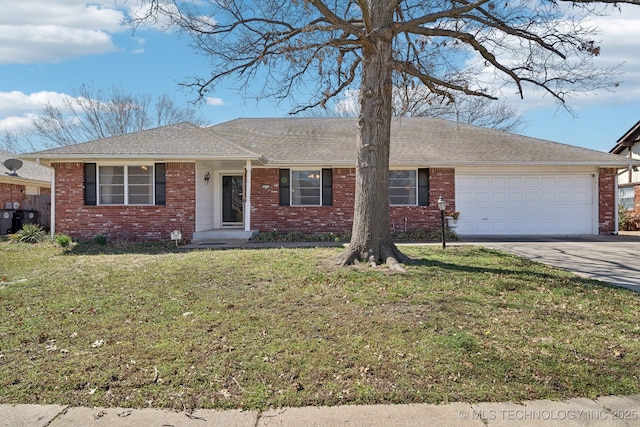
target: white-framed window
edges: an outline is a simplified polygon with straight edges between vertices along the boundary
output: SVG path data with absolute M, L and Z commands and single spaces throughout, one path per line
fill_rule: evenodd
M 98 165 L 98 200 L 100 205 L 150 205 L 154 204 L 154 169 L 152 165 Z
M 628 210 L 635 210 L 635 190 L 634 186 L 623 186 L 619 188 L 619 205 L 622 206 Z
M 290 188 L 291 194 L 291 206 L 320 206 L 322 203 L 322 174 L 320 168 L 316 170 L 291 170 L 291 184 Z
M 333 181 L 331 168 L 323 168 L 321 169 L 296 169 L 292 170 L 288 169 L 279 169 L 279 202 L 280 206 L 332 206 L 333 202 Z
M 417 198 L 418 194 L 417 185 L 417 170 L 391 170 L 389 173 L 389 205 L 409 206 L 413 206 L 417 205 Z

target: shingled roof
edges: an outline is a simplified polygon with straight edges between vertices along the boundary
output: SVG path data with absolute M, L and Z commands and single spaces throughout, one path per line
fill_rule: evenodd
M 286 165 L 301 165 L 354 166 L 356 161 L 357 118 L 243 118 L 204 128 L 188 123 L 184 123 L 32 153 L 26 158 L 41 158 L 47 161 L 98 159 L 148 158 L 169 160 L 244 159 L 277 166 Z M 621 156 L 569 145 L 433 118 L 404 118 L 393 120 L 391 134 L 391 166 L 427 165 L 432 166 L 493 165 L 590 165 L 608 167 L 627 167 L 631 161 Z
M 233 159 L 259 159 L 260 156 L 198 126 L 187 122 L 181 123 L 82 143 L 60 147 L 29 154 L 24 157 L 39 157 L 45 159 L 63 159 L 67 160 L 93 158 L 91 159 L 108 158 L 144 158 L 192 160 L 198 158 Z
M 518 164 L 537 165 L 592 165 L 618 167 L 628 165 L 628 161 L 619 156 L 588 149 L 450 121 L 437 118 L 400 118 L 393 120 L 391 131 L 391 151 L 390 162 L 392 166 L 425 164 L 439 166 Z M 214 133 L 256 152 L 262 153 L 270 164 L 310 164 L 355 165 L 356 148 L 357 118 L 273 118 L 233 120 L 208 128 Z

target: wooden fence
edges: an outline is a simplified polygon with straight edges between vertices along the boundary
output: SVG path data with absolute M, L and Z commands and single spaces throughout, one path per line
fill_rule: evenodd
M 33 210 L 38 212 L 38 223 L 46 229 L 49 230 L 50 228 L 51 202 L 51 197 L 48 193 L 44 195 L 26 195 L 20 208 L 24 210 Z

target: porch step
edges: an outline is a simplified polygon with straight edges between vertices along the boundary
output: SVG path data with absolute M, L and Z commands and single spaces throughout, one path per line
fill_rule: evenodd
M 194 233 L 191 242 L 196 244 L 210 242 L 219 242 L 229 240 L 233 240 L 235 241 L 242 240 L 246 241 L 254 235 L 256 231 L 247 231 L 240 229 L 216 229 L 204 231 Z

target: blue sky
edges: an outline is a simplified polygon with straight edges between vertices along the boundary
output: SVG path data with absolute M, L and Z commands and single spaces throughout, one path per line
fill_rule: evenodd
M 149 28 L 133 33 L 130 28 L 120 25 L 125 9 L 114 6 L 114 0 L 96 0 L 89 2 L 74 0 L 0 0 L 0 118 L 0 131 L 27 128 L 44 102 L 59 104 L 62 97 L 70 95 L 84 83 L 106 90 L 115 85 L 133 94 L 148 93 L 155 96 L 168 94 L 181 104 L 194 100 L 195 94 L 180 88 L 179 83 L 191 76 L 206 76 L 208 61 L 192 50 L 186 37 Z M 602 53 L 597 59 L 598 64 L 605 67 L 621 64 L 621 84 L 614 92 L 603 91 L 574 99 L 570 104 L 577 118 L 560 109 L 550 98 L 527 90 L 524 101 L 511 96 L 506 100 L 525 116 L 527 125 L 522 134 L 603 151 L 611 149 L 616 140 L 640 119 L 640 7 L 621 6 L 621 11 L 609 9 L 609 17 L 593 17 L 593 24 L 601 28 Z M 227 87 L 217 88 L 204 103 L 198 105 L 200 113 L 211 125 L 239 117 L 272 117 L 287 116 L 291 106 L 285 103 L 278 104 L 268 100 L 243 99 L 233 88 L 230 80 Z

